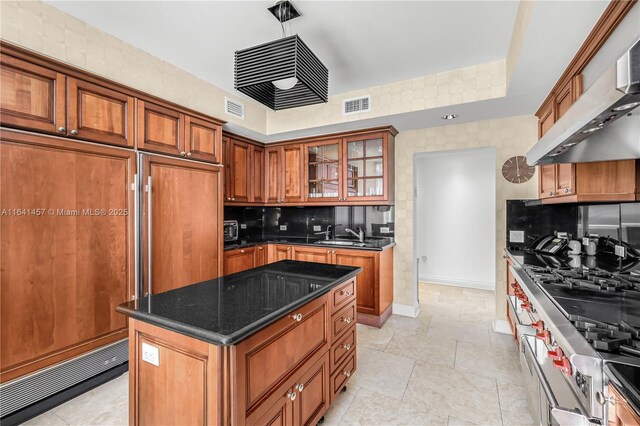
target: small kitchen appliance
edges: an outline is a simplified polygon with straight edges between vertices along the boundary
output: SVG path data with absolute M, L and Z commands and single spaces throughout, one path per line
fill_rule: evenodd
M 224 242 L 233 241 L 238 241 L 238 222 L 235 220 L 225 220 L 223 225 L 224 229 Z

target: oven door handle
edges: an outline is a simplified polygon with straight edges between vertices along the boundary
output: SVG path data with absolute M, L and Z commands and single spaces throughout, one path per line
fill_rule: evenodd
M 561 407 L 558 402 L 538 362 L 534 358 L 530 364 L 526 352 L 524 358 L 529 368 L 533 367 L 540 384 L 551 409 L 551 414 L 556 421 L 562 426 L 583 426 L 600 425 L 599 421 L 595 419 L 591 419 L 584 415 L 578 412 Z M 524 353 L 524 344 L 528 347 L 529 353 L 534 353 L 526 335 L 520 337 Z

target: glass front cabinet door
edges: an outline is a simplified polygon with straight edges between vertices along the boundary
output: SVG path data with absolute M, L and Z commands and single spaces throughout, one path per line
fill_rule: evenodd
M 342 201 L 343 197 L 340 184 L 342 179 L 341 174 L 343 159 L 341 155 L 341 139 L 337 139 L 314 143 L 306 144 L 307 182 L 307 202 L 338 201 Z
M 366 135 L 349 137 L 345 139 L 344 146 L 346 162 L 344 186 L 345 201 L 375 201 L 387 199 L 388 157 L 386 132 Z

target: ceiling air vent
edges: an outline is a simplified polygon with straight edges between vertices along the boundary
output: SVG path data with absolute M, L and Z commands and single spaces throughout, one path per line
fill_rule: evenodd
M 370 96 L 367 95 L 363 97 L 348 99 L 344 100 L 343 105 L 343 114 L 347 115 L 350 114 L 365 112 L 370 111 Z
M 225 97 L 225 112 L 230 115 L 243 119 L 245 118 L 245 110 L 243 104 Z

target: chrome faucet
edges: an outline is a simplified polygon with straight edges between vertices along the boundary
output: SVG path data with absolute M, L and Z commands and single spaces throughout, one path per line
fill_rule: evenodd
M 330 240 L 331 238 L 331 230 L 332 226 L 333 225 L 329 224 L 326 229 L 325 231 L 317 232 L 314 233 L 314 235 L 318 235 L 323 234 L 325 235 L 325 240 Z
M 359 241 L 360 242 L 364 242 L 365 238 L 365 234 L 361 227 L 357 227 L 358 231 L 357 233 L 352 230 L 348 228 L 345 228 L 345 231 L 357 237 Z

